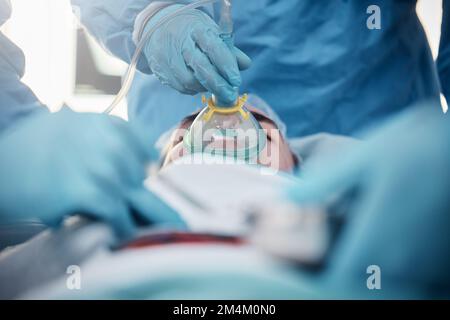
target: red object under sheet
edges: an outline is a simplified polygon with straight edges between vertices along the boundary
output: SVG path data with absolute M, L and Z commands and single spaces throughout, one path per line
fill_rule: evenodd
M 237 246 L 242 245 L 245 243 L 244 239 L 238 237 L 221 235 L 195 233 L 181 232 L 161 232 L 142 236 L 123 245 L 120 249 L 124 250 L 131 249 L 147 248 L 157 246 L 179 244 L 224 244 Z

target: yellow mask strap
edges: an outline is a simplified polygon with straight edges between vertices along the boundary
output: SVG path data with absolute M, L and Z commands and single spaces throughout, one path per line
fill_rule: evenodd
M 230 107 L 219 107 L 215 106 L 212 98 L 208 99 L 204 96 L 202 96 L 202 101 L 204 104 L 207 103 L 208 111 L 203 115 L 203 120 L 207 122 L 210 120 L 214 113 L 217 113 L 227 115 L 233 114 L 239 112 L 244 120 L 249 120 L 249 112 L 244 111 L 243 107 L 246 102 L 248 97 L 246 93 L 241 97 L 239 97 L 237 102 L 234 106 Z

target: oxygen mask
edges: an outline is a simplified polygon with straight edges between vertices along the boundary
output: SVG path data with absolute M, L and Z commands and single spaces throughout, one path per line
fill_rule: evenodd
M 259 123 L 248 109 L 247 100 L 247 95 L 240 96 L 234 106 L 228 107 L 217 106 L 214 97 L 207 99 L 203 96 L 203 104 L 207 104 L 199 114 L 192 124 L 184 139 L 184 147 L 191 153 L 201 153 L 232 158 L 246 161 L 257 158 L 258 154 L 263 150 L 267 142 L 267 137 Z

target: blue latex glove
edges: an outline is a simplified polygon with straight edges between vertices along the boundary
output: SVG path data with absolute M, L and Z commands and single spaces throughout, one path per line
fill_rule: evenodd
M 8 222 L 32 218 L 37 218 L 51 226 L 57 226 L 65 216 L 73 214 L 84 214 L 110 223 L 120 236 L 129 237 L 136 228 L 130 211 L 139 214 L 140 221 L 183 225 L 177 214 L 143 186 L 145 175 L 145 167 L 150 157 L 150 152 L 140 135 L 133 131 L 123 120 L 99 114 L 81 114 L 65 109 L 57 113 L 34 116 L 24 120 L 0 138 L 0 217 L 3 222 Z
M 247 69 L 251 63 L 250 58 L 237 48 L 232 51 L 219 36 L 220 30 L 216 23 L 203 11 L 193 9 L 168 21 L 154 32 L 144 50 L 147 59 L 151 70 L 159 78 L 162 83 L 167 84 L 182 93 L 194 95 L 200 92 L 208 91 L 216 95 L 219 100 L 228 103 L 233 103 L 237 98 L 237 87 L 241 86 L 241 77 L 239 69 Z M 151 19 L 146 27 L 146 31 L 163 17 L 179 8 L 181 5 L 173 5 L 161 10 Z
M 352 284 L 354 289 L 370 294 L 366 287 L 366 268 L 374 264 L 380 266 L 382 273 L 382 294 L 399 298 L 407 297 L 406 292 L 425 292 L 433 297 L 441 297 L 444 292 L 450 290 L 450 258 L 448 254 L 450 250 L 450 202 L 449 198 L 450 184 L 450 119 L 437 110 L 437 106 L 427 106 L 405 114 L 372 136 L 369 140 L 336 161 L 322 162 L 305 169 L 304 184 L 295 187 L 289 191 L 290 198 L 302 205 L 314 203 L 323 203 L 333 197 L 353 188 L 357 187 L 359 191 L 352 199 L 348 219 L 329 264 L 330 282 L 339 282 L 340 292 L 344 294 L 345 285 Z

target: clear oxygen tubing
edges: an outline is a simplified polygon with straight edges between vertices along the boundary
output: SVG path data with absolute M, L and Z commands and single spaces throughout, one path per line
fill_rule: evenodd
M 103 113 L 109 114 L 113 111 L 127 94 L 128 94 L 136 72 L 137 64 L 143 49 L 153 33 L 163 24 L 186 11 L 200 7 L 220 1 L 222 1 L 221 18 L 220 26 L 224 32 L 223 33 L 227 38 L 232 36 L 232 30 L 233 26 L 231 16 L 231 0 L 199 0 L 180 8 L 162 18 L 151 28 L 145 33 L 138 44 L 130 63 L 125 74 L 122 86 L 119 92 L 113 101 L 107 109 L 105 109 Z M 227 41 L 231 39 L 223 39 Z
M 219 27 L 221 31 L 220 37 L 229 48 L 233 51 L 234 45 L 234 38 L 233 34 L 234 28 L 232 17 L 232 4 L 231 0 L 221 0 L 220 16 Z M 236 101 L 230 104 L 222 101 L 213 95 L 213 100 L 217 105 L 227 107 L 231 107 L 236 104 L 237 104 L 239 99 Z M 239 97 L 239 88 L 233 88 L 236 92 Z

